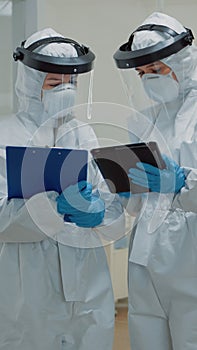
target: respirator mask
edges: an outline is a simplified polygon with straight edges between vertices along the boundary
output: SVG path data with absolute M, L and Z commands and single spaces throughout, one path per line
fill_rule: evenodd
M 170 102 L 178 98 L 179 92 L 179 85 L 177 81 L 172 77 L 172 71 L 169 72 L 169 73 L 165 75 L 159 74 L 154 74 L 150 73 L 148 74 L 144 74 L 141 79 L 145 91 L 149 98 L 153 100 L 162 103 Z
M 64 115 L 71 114 L 72 114 L 72 108 L 75 104 L 76 94 L 76 86 L 70 83 L 64 83 L 66 84 L 61 84 L 49 90 L 42 90 L 42 102 L 44 106 L 44 110 L 48 113 L 49 117 L 55 116 L 59 112 L 63 111 Z

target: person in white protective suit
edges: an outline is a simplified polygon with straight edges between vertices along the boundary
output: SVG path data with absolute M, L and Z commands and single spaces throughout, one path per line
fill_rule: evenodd
M 128 175 L 132 182 L 144 188 L 143 194 L 126 193 L 129 198 L 128 209 L 133 214 L 137 215 L 133 230 L 129 259 L 129 325 L 131 346 L 132 350 L 186 350 L 196 350 L 197 338 L 197 274 L 196 270 L 197 262 L 197 203 L 196 199 L 197 169 L 197 52 L 196 45 L 192 45 L 193 35 L 190 29 L 186 28 L 174 18 L 162 13 L 155 12 L 144 20 L 141 26 L 132 33 L 127 43 L 123 44 L 115 53 L 114 58 L 117 66 L 123 73 L 133 110 L 138 102 L 142 107 L 141 113 L 134 112 L 129 119 L 129 129 L 131 142 L 140 142 L 157 141 L 167 167 L 161 170 L 144 162 L 138 162 L 136 167 L 129 170 Z M 140 95 L 141 101 L 135 97 L 135 79 L 141 81 L 145 96 Z M 143 102 L 148 103 L 146 109 L 143 108 Z M 136 75 L 132 83 L 132 74 Z
M 92 70 L 95 56 L 88 48 L 47 28 L 34 34 L 15 50 L 14 57 L 18 62 L 18 70 L 16 89 L 20 109 L 16 115 L 1 120 L 0 227 L 0 277 L 1 281 L 0 296 L 0 350 L 64 350 L 89 350 L 96 349 L 111 350 L 113 342 L 114 312 L 113 292 L 104 249 L 101 242 L 103 236 L 110 241 L 110 234 L 120 235 L 124 228 L 124 217 L 120 202 L 105 189 L 103 180 L 93 164 L 88 163 L 88 180 L 70 186 L 59 193 L 52 191 L 39 193 L 27 199 L 19 198 L 8 199 L 7 192 L 5 166 L 5 146 L 60 147 L 75 149 L 87 149 L 97 145 L 96 137 L 90 126 L 77 120 L 69 109 L 73 106 L 78 88 L 78 80 L 86 73 Z M 58 113 L 61 109 L 65 109 L 60 119 Z

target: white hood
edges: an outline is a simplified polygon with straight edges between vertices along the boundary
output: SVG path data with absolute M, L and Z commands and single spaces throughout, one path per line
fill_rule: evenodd
M 32 121 L 35 126 L 39 126 L 45 122 L 49 118 L 48 114 L 44 112 L 43 105 L 41 101 L 41 93 L 43 82 L 47 73 L 41 72 L 24 65 L 22 62 L 18 62 L 17 78 L 15 87 L 19 105 L 17 116 L 26 126 L 32 130 Z M 59 57 L 77 57 L 77 53 L 75 49 L 71 44 L 63 43 L 51 43 L 44 46 L 40 47 L 35 51 L 40 53 L 44 55 Z M 40 39 L 57 36 L 62 37 L 62 35 L 56 32 L 52 28 L 47 28 L 34 34 L 27 39 L 25 46 L 26 47 Z

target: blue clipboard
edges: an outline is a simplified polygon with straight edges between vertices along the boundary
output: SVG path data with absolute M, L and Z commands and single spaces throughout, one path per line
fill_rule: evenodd
M 29 147 L 15 146 L 6 146 L 6 153 L 7 182 L 8 192 L 8 198 L 29 198 L 38 193 L 49 191 L 54 191 L 61 193 L 65 188 L 78 182 L 78 181 L 87 180 L 88 151 L 84 150 L 59 148 Z

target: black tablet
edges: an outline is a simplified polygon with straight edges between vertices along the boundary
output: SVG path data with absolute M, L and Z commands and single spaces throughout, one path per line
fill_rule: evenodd
M 149 142 L 147 143 L 138 143 L 98 148 L 91 150 L 91 153 L 103 176 L 106 181 L 109 188 L 112 193 L 127 192 L 138 193 L 147 192 L 148 189 L 132 183 L 131 179 L 127 175 L 130 168 L 136 168 L 136 162 L 143 162 L 148 163 L 152 165 L 161 169 L 165 168 L 165 163 L 162 157 L 158 146 L 156 142 Z

